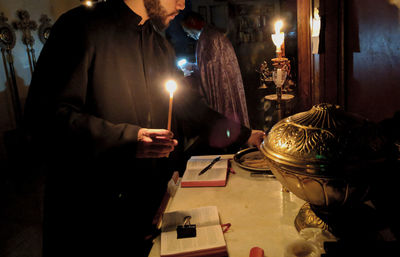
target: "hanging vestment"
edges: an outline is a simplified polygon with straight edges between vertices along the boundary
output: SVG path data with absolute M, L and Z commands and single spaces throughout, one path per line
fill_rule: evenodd
M 197 65 L 198 69 L 197 72 L 201 82 L 201 87 L 200 91 L 204 96 L 207 102 L 213 109 L 242 124 L 249 127 L 249 121 L 247 109 L 246 100 L 241 73 L 234 49 L 228 38 L 216 29 L 206 25 L 203 29 L 197 43 L 196 52 Z

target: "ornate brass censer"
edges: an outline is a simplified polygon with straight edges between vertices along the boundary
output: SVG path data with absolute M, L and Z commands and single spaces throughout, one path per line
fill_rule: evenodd
M 327 104 L 318 104 L 308 111 L 299 113 L 282 120 L 273 126 L 261 146 L 261 151 L 267 158 L 268 163 L 273 173 L 283 186 L 296 195 L 307 202 L 300 210 L 296 218 L 295 223 L 297 230 L 308 227 L 317 227 L 332 231 L 334 217 L 339 215 L 344 216 L 356 206 L 361 205 L 364 201 L 370 187 L 370 182 L 376 167 L 385 161 L 384 140 L 379 134 L 377 127 L 372 123 L 354 114 L 345 112 L 338 106 Z

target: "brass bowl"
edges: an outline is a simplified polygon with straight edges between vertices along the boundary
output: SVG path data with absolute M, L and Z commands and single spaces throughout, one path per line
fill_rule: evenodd
M 361 117 L 344 111 L 338 106 L 325 103 L 313 106 L 309 111 L 296 114 L 282 120 L 273 126 L 260 148 L 262 152 L 267 158 L 268 165 L 281 184 L 300 198 L 310 203 L 312 207 L 329 212 L 336 208 L 362 202 L 368 193 L 370 181 L 376 173 L 376 167 L 385 160 L 383 136 L 382 138 L 376 125 Z

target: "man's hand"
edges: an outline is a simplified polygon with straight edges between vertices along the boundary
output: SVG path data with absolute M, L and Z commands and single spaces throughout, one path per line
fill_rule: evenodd
M 170 153 L 174 150 L 174 148 L 178 143 L 177 139 L 173 139 L 174 134 L 170 131 L 165 129 L 155 129 L 141 128 L 138 133 L 138 141 L 136 155 L 137 158 L 157 158 L 168 157 Z
M 247 142 L 248 145 L 251 146 L 256 146 L 259 150 L 260 148 L 260 146 L 263 141 L 265 136 L 266 136 L 264 132 L 260 130 L 252 130 L 251 134 Z

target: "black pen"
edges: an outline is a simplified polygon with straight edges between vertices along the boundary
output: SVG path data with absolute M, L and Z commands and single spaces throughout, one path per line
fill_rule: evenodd
M 203 174 L 208 170 L 211 168 L 212 168 L 213 165 L 221 159 L 221 156 L 216 157 L 209 165 L 208 165 L 202 170 L 200 171 L 198 175 L 202 175 Z

